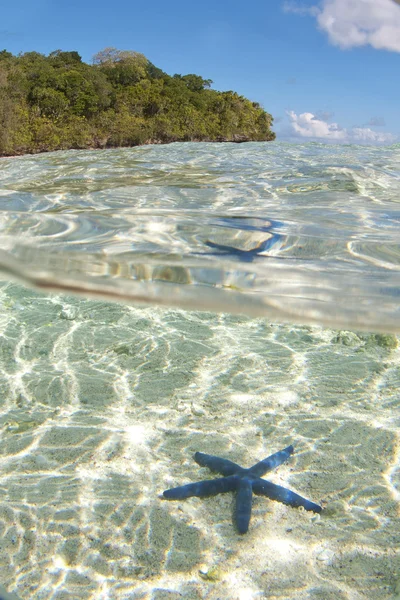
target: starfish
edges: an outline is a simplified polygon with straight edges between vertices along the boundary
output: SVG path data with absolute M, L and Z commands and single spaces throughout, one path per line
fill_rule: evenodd
M 214 471 L 221 473 L 224 477 L 189 484 L 169 489 L 163 492 L 164 499 L 182 499 L 194 496 L 203 497 L 233 491 L 237 491 L 235 515 L 235 519 L 238 531 L 244 535 L 248 530 L 251 515 L 252 501 L 252 492 L 294 507 L 302 507 L 306 510 L 318 513 L 322 512 L 322 507 L 288 489 L 261 478 L 261 476 L 285 462 L 294 451 L 293 445 L 286 448 L 276 453 L 246 469 L 229 460 L 199 452 L 195 452 L 194 459 L 199 465 L 207 467 Z
M 244 250 L 233 246 L 220 244 L 207 240 L 204 243 L 210 248 L 218 250 L 218 253 L 208 253 L 215 255 L 231 255 L 245 262 L 251 262 L 262 252 L 269 250 L 277 241 L 281 240 L 282 236 L 274 234 L 267 239 L 261 242 L 256 246 L 249 250 Z

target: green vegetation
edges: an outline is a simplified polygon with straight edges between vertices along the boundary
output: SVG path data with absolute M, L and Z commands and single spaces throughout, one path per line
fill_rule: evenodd
M 194 74 L 169 76 L 150 62 L 140 53 L 107 48 L 94 56 L 93 65 L 85 64 L 77 52 L 57 50 L 46 56 L 34 51 L 15 56 L 5 50 L 0 51 L 0 156 L 75 148 L 99 148 L 136 145 L 146 143 L 166 143 L 176 141 L 269 141 L 276 137 L 270 128 L 273 118 L 257 104 L 232 91 L 220 92 L 210 89 L 212 81 Z

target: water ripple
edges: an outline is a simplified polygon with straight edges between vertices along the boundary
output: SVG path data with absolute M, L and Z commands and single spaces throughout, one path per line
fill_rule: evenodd
M 98 151 L 71 151 L 6 159 L 0 161 L 0 266 L 6 277 L 17 277 L 28 285 L 142 303 L 231 312 L 295 322 L 382 331 L 400 331 L 398 302 L 400 239 L 399 229 L 400 151 L 397 146 L 381 148 L 314 144 L 302 145 L 254 143 L 244 145 L 179 143 L 169 145 Z

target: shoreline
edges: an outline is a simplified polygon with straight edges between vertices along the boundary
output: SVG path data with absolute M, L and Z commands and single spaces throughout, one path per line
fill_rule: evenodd
M 238 136 L 234 139 L 221 138 L 219 139 L 203 139 L 181 140 L 178 139 L 169 141 L 153 140 L 148 140 L 141 144 L 129 145 L 122 145 L 118 146 L 110 145 L 89 146 L 84 148 L 78 148 L 74 147 L 51 150 L 39 150 L 31 152 L 23 152 L 15 154 L 0 154 L 0 159 L 7 158 L 15 158 L 25 156 L 35 156 L 39 154 L 43 154 L 57 152 L 61 152 L 73 150 L 82 151 L 107 150 L 111 149 L 132 148 L 154 145 L 167 145 L 175 143 L 212 143 L 219 144 L 223 143 L 242 144 L 254 142 L 261 143 L 269 143 L 277 140 L 259 140 L 247 138 L 246 136 Z

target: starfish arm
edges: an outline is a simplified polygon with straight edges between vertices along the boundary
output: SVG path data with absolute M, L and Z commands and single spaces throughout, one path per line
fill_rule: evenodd
M 268 238 L 260 242 L 252 248 L 247 250 L 241 249 L 234 246 L 220 244 L 207 240 L 204 242 L 208 247 L 217 249 L 222 253 L 227 254 L 231 254 L 237 256 L 243 260 L 247 260 L 250 261 L 254 259 L 252 258 L 260 253 L 270 249 L 276 242 L 281 240 L 283 236 L 276 234 L 270 234 Z
M 211 241 L 209 240 L 207 240 L 204 242 L 208 247 L 219 250 L 224 253 L 229 253 L 232 251 L 232 247 L 224 245 L 219 244 Z
M 206 480 L 169 489 L 163 492 L 164 499 L 182 499 L 194 496 L 201 497 L 209 496 L 232 491 L 236 489 L 237 485 L 237 478 L 234 476 L 230 477 L 226 477 L 210 480 Z
M 251 515 L 252 503 L 252 484 L 250 480 L 245 478 L 240 480 L 236 500 L 236 506 L 235 517 L 236 523 L 239 533 L 243 534 L 247 532 L 248 530 Z
M 315 503 L 295 493 L 288 489 L 265 480 L 257 479 L 252 481 L 252 488 L 254 493 L 268 497 L 269 499 L 276 500 L 293 507 L 303 507 L 308 511 L 312 511 L 318 513 L 322 512 L 322 507 Z
M 223 474 L 225 476 L 229 476 L 234 474 L 242 470 L 240 466 L 233 462 L 229 460 L 215 456 L 206 454 L 200 452 L 196 452 L 194 456 L 195 461 L 200 465 L 205 466 L 216 472 Z
M 277 467 L 287 460 L 294 451 L 294 449 L 292 445 L 280 451 L 257 463 L 248 470 L 251 475 L 258 477 L 260 477 L 265 474 L 269 471 Z
M 269 237 L 265 240 L 261 241 L 258 245 L 250 250 L 251 253 L 256 254 L 269 250 L 276 242 L 281 240 L 282 236 L 278 234 L 273 234 L 271 233 Z
M 208 240 L 204 243 L 211 248 L 214 248 L 220 251 L 219 255 L 231 255 L 236 257 L 243 261 L 248 262 L 252 262 L 255 254 L 259 253 L 259 250 L 254 251 L 252 250 L 244 250 L 237 248 L 233 246 L 218 244 Z

